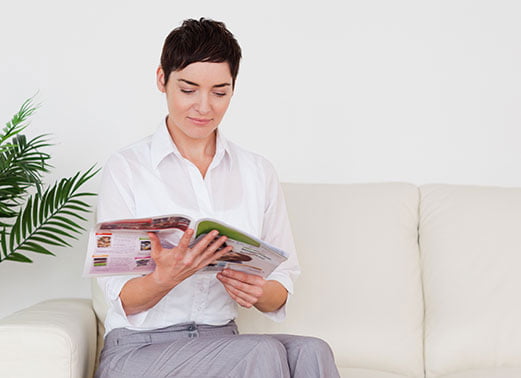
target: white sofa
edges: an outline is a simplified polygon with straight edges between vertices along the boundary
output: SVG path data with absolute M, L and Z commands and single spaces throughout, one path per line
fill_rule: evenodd
M 285 184 L 284 188 L 303 272 L 296 285 L 296 294 L 289 299 L 287 320 L 282 323 L 273 323 L 254 310 L 242 311 L 238 321 L 242 332 L 282 332 L 319 336 L 330 342 L 343 377 L 362 378 L 517 378 L 521 377 L 521 188 L 505 188 L 439 185 L 416 186 L 402 183 L 343 185 Z M 104 302 L 94 287 L 93 302 L 75 299 L 48 301 L 14 314 L 0 322 L 0 377 L 90 377 L 94 368 L 97 329 L 93 306 L 99 318 L 103 318 Z

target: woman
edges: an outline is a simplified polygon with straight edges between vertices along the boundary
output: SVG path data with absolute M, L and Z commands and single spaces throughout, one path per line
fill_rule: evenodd
M 266 160 L 227 141 L 217 129 L 232 97 L 242 49 L 223 23 L 205 19 L 186 21 L 166 38 L 157 75 L 157 87 L 167 96 L 168 116 L 155 134 L 113 155 L 105 166 L 98 207 L 98 221 L 176 213 L 188 214 L 195 218 L 206 217 L 216 218 L 254 235 L 288 252 L 291 256 L 267 278 L 230 270 L 213 275 L 195 273 L 231 250 L 225 244 L 227 238 L 213 231 L 191 248 L 188 244 L 194 230 L 186 230 L 177 248 L 164 249 L 156 235 L 150 232 L 155 270 L 146 276 L 107 277 L 98 279 L 109 304 L 106 325 L 105 346 L 101 355 L 96 377 L 338 377 L 330 347 L 320 339 L 285 335 L 239 335 L 234 321 L 238 305 L 249 308 L 254 307 L 278 322 L 285 317 L 285 304 L 299 270 L 282 192 L 273 168 Z

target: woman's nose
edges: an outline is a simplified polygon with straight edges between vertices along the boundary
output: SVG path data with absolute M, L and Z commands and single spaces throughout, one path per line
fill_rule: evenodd
M 205 114 L 209 113 L 211 109 L 211 105 L 209 99 L 209 98 L 206 94 L 202 94 L 199 98 L 199 100 L 197 104 L 196 105 L 196 110 L 201 114 Z

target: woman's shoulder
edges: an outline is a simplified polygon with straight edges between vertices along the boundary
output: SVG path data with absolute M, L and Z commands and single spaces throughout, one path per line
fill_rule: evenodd
M 149 135 L 119 149 L 114 152 L 113 155 L 127 156 L 131 156 L 142 153 L 149 152 L 151 147 L 152 135 Z
M 231 141 L 227 141 L 229 150 L 234 160 L 240 163 L 254 165 L 265 170 L 269 170 L 270 171 L 274 170 L 272 163 L 264 156 L 258 153 L 245 148 Z
M 239 169 L 241 177 L 246 181 L 256 183 L 257 188 L 269 188 L 278 185 L 279 179 L 274 166 L 267 157 L 247 149 L 234 143 L 229 143 L 229 148 L 232 158 L 232 165 L 236 166 Z
M 150 148 L 152 136 L 148 136 L 139 140 L 117 150 L 109 155 L 107 162 L 107 164 L 114 164 L 126 162 L 128 165 L 134 161 L 140 161 L 146 156 L 150 153 Z

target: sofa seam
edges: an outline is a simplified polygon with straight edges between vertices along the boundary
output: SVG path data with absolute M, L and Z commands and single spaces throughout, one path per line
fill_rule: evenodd
M 426 344 L 425 340 L 426 334 L 426 300 L 425 296 L 424 275 L 424 269 L 422 248 L 420 240 L 421 240 L 421 235 L 420 231 L 421 227 L 421 217 L 422 193 L 421 186 L 418 186 L 418 209 L 417 240 L 419 256 L 420 281 L 422 297 L 423 312 L 422 325 L 422 345 L 423 373 L 423 377 L 426 378 L 427 377 L 426 370 L 426 349 L 425 351 Z

